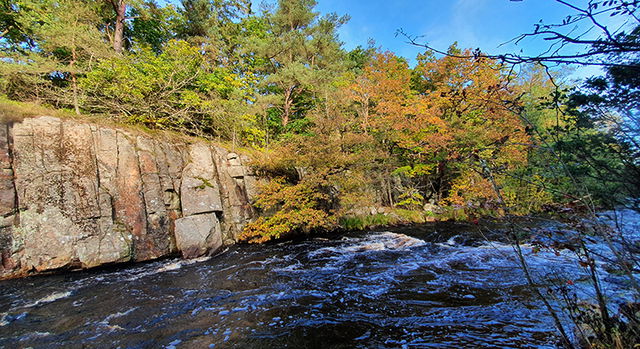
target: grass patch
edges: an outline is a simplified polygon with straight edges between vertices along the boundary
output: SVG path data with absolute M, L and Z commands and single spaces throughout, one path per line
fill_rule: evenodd
M 383 226 L 390 225 L 396 223 L 393 217 L 382 214 L 374 214 L 376 215 L 358 216 L 344 216 L 339 219 L 339 226 L 346 230 L 362 230 L 379 226 Z
M 0 120 L 4 122 L 19 122 L 27 118 L 42 116 L 53 116 L 63 118 L 73 118 L 78 116 L 69 110 L 51 108 L 38 103 L 28 102 L 21 102 L 10 100 L 5 95 L 0 95 Z
M 402 222 L 411 223 L 425 223 L 428 221 L 433 221 L 435 217 L 432 212 L 414 210 L 400 209 L 394 209 L 394 213 L 399 216 Z
M 440 221 L 467 221 L 472 218 L 477 217 L 501 217 L 493 210 L 481 210 L 475 213 L 471 216 L 462 208 L 458 207 L 444 206 L 437 212 L 418 210 L 401 209 L 396 208 L 384 214 L 381 213 L 372 215 L 352 216 L 343 216 L 338 219 L 339 227 L 345 230 L 364 230 L 377 227 L 405 224 L 419 224 Z
M 441 218 L 433 213 L 419 210 L 394 209 L 390 212 L 385 214 L 380 213 L 371 215 L 355 216 L 344 216 L 339 218 L 338 223 L 341 228 L 347 230 L 360 230 L 401 224 L 424 223 L 432 221 L 441 220 Z
M 4 95 L 0 95 L 0 122 L 9 123 L 20 122 L 24 119 L 45 116 L 57 117 L 64 120 L 72 120 L 90 123 L 105 127 L 116 128 L 136 134 L 145 134 L 155 139 L 164 140 L 168 142 L 178 142 L 190 144 L 195 142 L 204 141 L 221 147 L 229 151 L 250 155 L 254 155 L 255 151 L 250 148 L 238 146 L 234 146 L 230 141 L 220 140 L 219 141 L 207 138 L 192 136 L 169 130 L 156 129 L 152 129 L 142 125 L 122 122 L 108 115 L 88 114 L 76 114 L 73 110 L 65 109 L 58 109 L 42 104 L 34 102 L 24 102 L 11 100 Z

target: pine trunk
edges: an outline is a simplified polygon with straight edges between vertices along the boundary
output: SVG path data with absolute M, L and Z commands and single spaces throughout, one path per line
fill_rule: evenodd
M 126 4 L 124 0 L 112 0 L 112 3 L 116 12 L 116 18 L 113 45 L 114 50 L 118 53 L 120 53 L 123 51 L 124 41 L 124 25 L 126 9 Z

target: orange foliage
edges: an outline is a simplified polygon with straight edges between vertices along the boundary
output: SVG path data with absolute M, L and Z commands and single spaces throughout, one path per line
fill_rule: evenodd
M 420 56 L 418 65 L 412 74 L 406 63 L 389 52 L 377 54 L 350 87 L 353 101 L 361 106 L 368 101 L 369 111 L 363 124 L 369 126 L 386 141 L 390 142 L 410 166 L 429 165 L 422 167 L 437 169 L 439 173 L 429 175 L 445 176 L 446 185 L 440 189 L 444 197 L 449 197 L 448 202 L 456 204 L 470 203 L 479 204 L 482 200 L 495 199 L 495 189 L 483 178 L 485 169 L 480 164 L 481 159 L 492 168 L 502 171 L 513 169 L 526 164 L 528 137 L 517 114 L 511 110 L 518 99 L 518 92 L 513 89 L 499 65 L 494 61 L 485 58 L 465 59 L 446 57 L 439 59 L 426 55 Z M 412 90 L 412 84 L 420 86 Z
M 348 94 L 359 107 L 357 112 L 362 119 L 362 127 L 366 134 L 372 126 L 380 131 L 384 132 L 389 120 L 396 119 L 405 114 L 405 107 L 411 95 L 410 84 L 411 73 L 406 62 L 390 52 L 376 53 L 370 62 L 363 71 L 348 88 Z
M 288 184 L 281 178 L 275 179 L 263 186 L 254 205 L 266 212 L 274 212 L 270 215 L 261 217 L 247 225 L 238 240 L 251 243 L 261 243 L 281 238 L 294 233 L 308 233 L 314 230 L 331 227 L 335 224 L 334 219 L 322 205 L 331 198 L 321 188 L 327 184 L 321 175 L 315 175 L 294 185 Z
M 526 165 L 528 137 L 518 115 L 512 109 L 518 110 L 519 95 L 496 62 L 486 59 L 435 58 L 427 55 L 420 56 L 417 67 L 411 70 L 406 61 L 389 52 L 374 55 L 358 76 L 345 74 L 330 99 L 328 90 L 324 106 L 310 114 L 313 124 L 308 133 L 295 135 L 278 145 L 260 167 L 272 173 L 288 174 L 291 184 L 277 179 L 263 188 L 255 204 L 266 215 L 245 227 L 242 240 L 250 242 L 264 242 L 294 233 L 330 228 L 336 224 L 336 215 L 372 205 L 376 195 L 387 203 L 419 209 L 427 202 L 463 206 L 467 208 L 494 208 L 499 206 L 496 187 L 506 186 L 506 200 L 520 196 L 526 191 L 515 189 L 506 174 Z

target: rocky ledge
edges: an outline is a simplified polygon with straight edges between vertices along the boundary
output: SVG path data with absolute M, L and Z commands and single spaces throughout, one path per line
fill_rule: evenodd
M 155 136 L 125 129 L 51 117 L 28 118 L 19 123 L 0 123 L 0 279 L 62 269 L 89 268 L 107 264 L 150 260 L 179 253 L 186 258 L 212 254 L 226 244 L 234 243 L 243 226 L 253 215 L 250 201 L 256 187 L 256 178 L 246 164 L 247 158 L 205 141 L 177 139 L 161 135 Z

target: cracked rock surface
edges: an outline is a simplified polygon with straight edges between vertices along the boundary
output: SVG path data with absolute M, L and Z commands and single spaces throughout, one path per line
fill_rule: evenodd
M 249 202 L 256 191 L 257 179 L 246 165 L 248 158 L 205 141 L 171 139 L 113 127 L 51 117 L 36 117 L 18 123 L 0 123 L 0 278 L 8 278 L 61 269 L 88 268 L 108 264 L 135 261 L 143 261 L 179 254 L 187 258 L 211 254 L 223 246 L 234 242 L 244 226 L 255 215 Z

